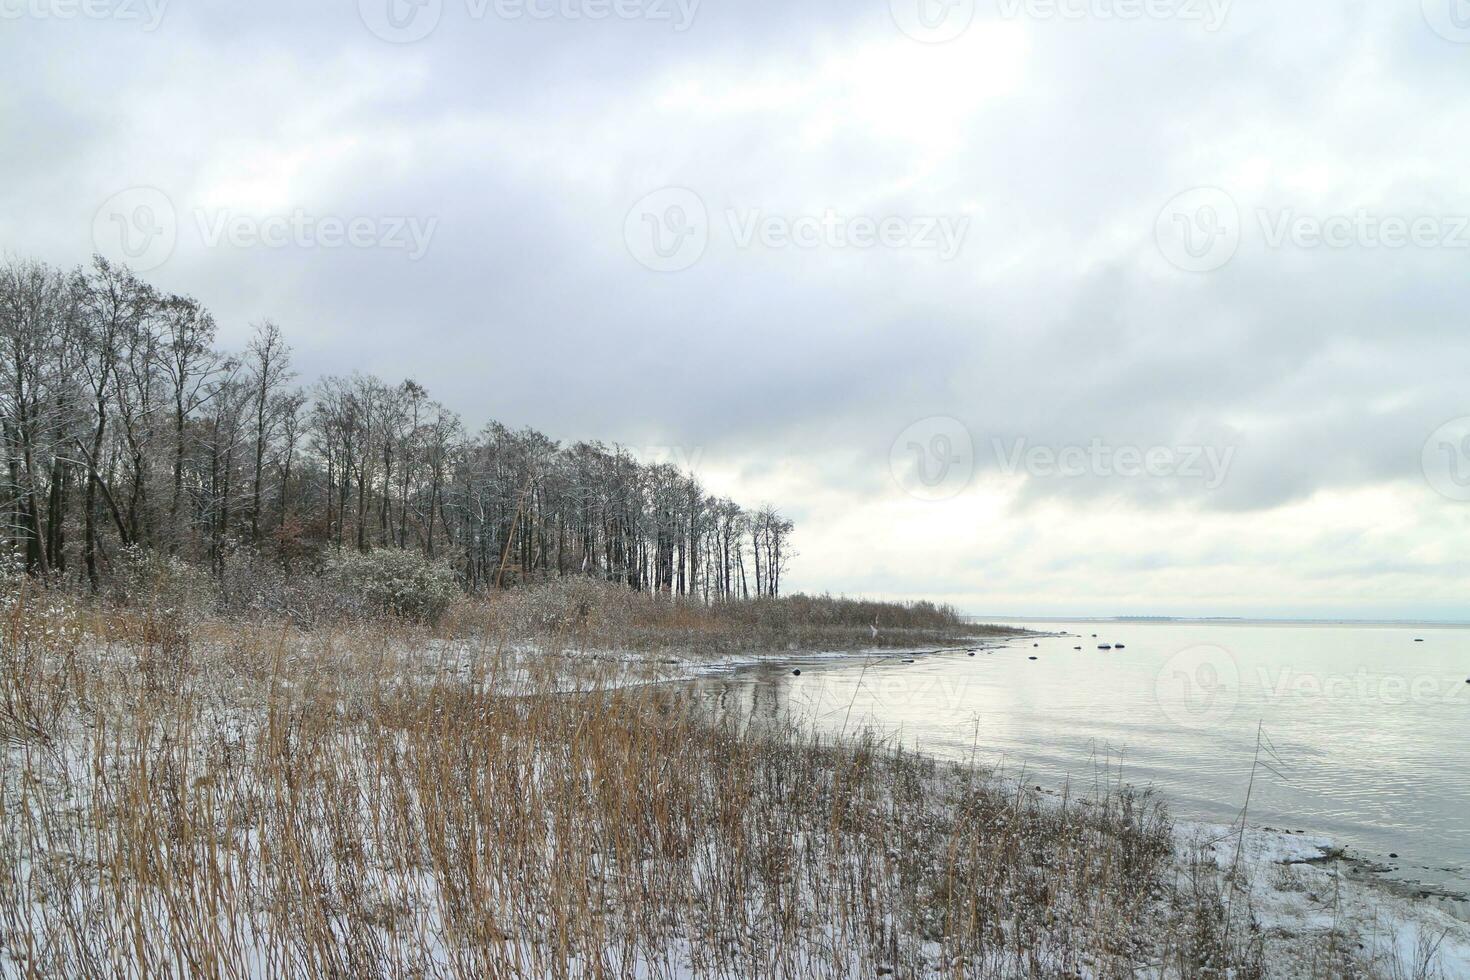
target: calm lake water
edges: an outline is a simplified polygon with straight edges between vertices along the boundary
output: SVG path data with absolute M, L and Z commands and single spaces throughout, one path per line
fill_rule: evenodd
M 1180 817 L 1228 822 L 1237 818 L 1246 799 L 1261 731 L 1260 760 L 1250 798 L 1249 823 L 1330 835 L 1352 850 L 1396 867 L 1396 877 L 1470 891 L 1470 627 L 1082 621 L 1011 623 L 1031 630 L 1074 634 L 1017 641 L 970 656 L 965 652 L 815 658 L 736 671 L 699 682 L 705 696 L 747 716 L 794 717 L 831 734 L 872 728 L 911 748 L 949 759 L 974 760 L 1042 785 L 1086 789 L 1109 776 L 1160 790 Z M 1125 646 L 1100 652 L 1103 643 Z

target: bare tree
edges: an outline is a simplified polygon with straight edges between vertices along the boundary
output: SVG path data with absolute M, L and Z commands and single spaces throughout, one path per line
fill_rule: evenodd
M 254 448 L 250 514 L 250 541 L 258 546 L 260 539 L 261 509 L 266 450 L 276 418 L 272 410 L 279 405 L 273 398 L 276 392 L 294 376 L 290 369 L 290 350 L 279 327 L 271 321 L 264 321 L 256 327 L 254 335 L 247 346 L 246 362 L 254 411 Z
M 80 554 L 86 582 L 98 588 L 109 547 L 138 544 L 205 561 L 218 572 L 230 547 L 242 540 L 286 566 L 329 547 L 416 549 L 457 563 L 471 587 L 582 574 L 653 592 L 722 601 L 751 594 L 746 557 L 753 566 L 755 595 L 777 595 L 790 554 L 791 523 L 769 506 L 749 514 L 732 501 L 708 495 L 695 477 L 668 464 L 644 465 L 625 448 L 584 441 L 566 447 L 540 432 L 490 423 L 473 436 L 415 380 L 391 383 L 366 375 L 324 378 L 307 391 L 291 390 L 290 349 L 279 326 L 264 320 L 238 357 L 217 350 L 215 320 L 194 298 L 162 295 L 125 268 L 96 257 L 88 268 L 65 274 L 37 262 L 11 261 L 0 267 L 0 435 L 3 536 L 39 576 L 65 572 L 68 552 Z M 68 524 L 81 527 L 81 547 L 66 542 Z

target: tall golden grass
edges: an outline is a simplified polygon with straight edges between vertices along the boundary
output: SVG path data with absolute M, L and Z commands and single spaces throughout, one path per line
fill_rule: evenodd
M 1049 799 L 978 773 L 886 749 L 869 736 L 835 744 L 788 728 L 717 716 L 679 685 L 627 684 L 559 659 L 515 655 L 494 633 L 451 618 L 437 632 L 386 623 L 317 630 L 94 608 L 42 593 L 12 600 L 0 641 L 0 975 L 24 977 L 768 977 L 811 978 L 1177 975 L 1250 977 L 1261 974 L 1261 945 L 1246 929 L 1226 930 L 1224 903 L 1205 878 L 1180 880 L 1167 812 L 1155 799 L 1116 787 L 1092 799 Z

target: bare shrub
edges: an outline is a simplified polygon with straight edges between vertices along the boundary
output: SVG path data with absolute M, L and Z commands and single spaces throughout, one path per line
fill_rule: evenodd
M 105 597 L 116 606 L 151 608 L 167 614 L 176 614 L 188 618 L 202 617 L 213 611 L 218 603 L 219 592 L 207 569 L 190 563 L 179 557 L 169 555 L 137 545 L 130 545 L 121 549 L 112 559 L 111 574 L 106 581 Z
M 375 613 L 398 616 L 413 622 L 433 623 L 440 617 L 453 599 L 461 594 L 455 573 L 446 563 L 430 559 L 415 551 L 385 549 L 367 553 L 348 552 L 332 557 L 323 573 L 338 595 L 363 604 Z

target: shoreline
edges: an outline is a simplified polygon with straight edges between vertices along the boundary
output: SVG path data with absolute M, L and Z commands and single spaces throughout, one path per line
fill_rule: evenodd
M 1388 914 L 1388 931 L 1420 937 L 1426 930 L 1440 930 L 1442 952 L 1453 964 L 1446 976 L 1470 975 L 1470 893 L 1416 878 L 1401 870 L 1408 862 L 1343 844 L 1337 836 L 1317 831 L 1281 829 L 1261 823 L 1231 824 L 1199 815 L 1174 820 L 1180 861 L 1186 861 L 1194 837 L 1219 841 L 1242 840 L 1245 859 L 1253 869 L 1252 897 L 1267 906 L 1274 929 L 1308 930 L 1321 925 L 1320 908 L 1307 898 L 1329 883 L 1359 925 L 1367 925 L 1374 910 Z M 874 648 L 840 651 L 782 651 L 769 654 L 732 655 L 707 664 L 686 663 L 692 670 L 667 683 L 693 683 L 765 670 L 843 666 L 844 662 L 910 662 L 943 654 L 1011 648 L 1017 642 L 1041 638 L 1079 637 L 1078 633 L 1029 631 L 1009 637 L 972 637 L 970 644 L 920 649 Z M 909 750 L 947 766 L 971 765 L 912 746 Z M 1167 790 L 1150 785 L 1136 785 L 1173 806 Z M 1289 887 L 1260 886 L 1260 882 L 1275 872 Z M 1042 795 L 1060 799 L 1066 790 L 1036 786 Z

